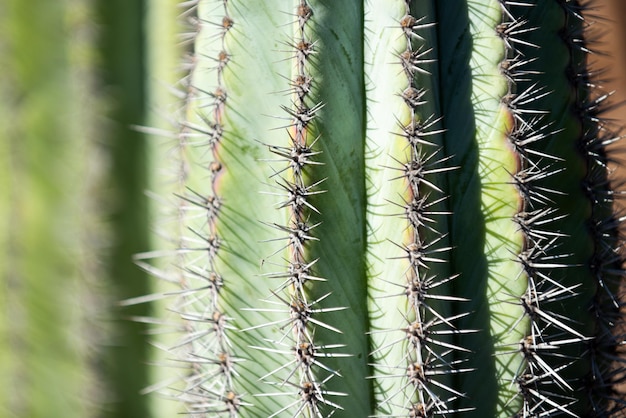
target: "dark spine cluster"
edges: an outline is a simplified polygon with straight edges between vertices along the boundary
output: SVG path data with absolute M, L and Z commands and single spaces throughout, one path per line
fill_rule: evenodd
M 456 329 L 454 322 L 465 315 L 446 316 L 439 311 L 439 301 L 458 302 L 462 299 L 438 294 L 436 288 L 454 279 L 454 277 L 441 277 L 435 273 L 437 264 L 445 263 L 445 254 L 451 249 L 444 244 L 446 236 L 438 230 L 437 219 L 447 215 L 445 211 L 436 209 L 446 198 L 440 182 L 432 180 L 452 169 L 444 164 L 449 159 L 441 156 L 441 148 L 435 144 L 434 138 L 443 132 L 436 127 L 440 120 L 435 114 L 424 115 L 427 102 L 428 91 L 420 86 L 419 76 L 425 77 L 430 74 L 424 67 L 433 61 L 428 56 L 431 51 L 419 33 L 433 25 L 425 22 L 426 18 L 412 16 L 410 2 L 406 0 L 406 13 L 398 22 L 406 42 L 406 48 L 397 54 L 406 79 L 406 87 L 399 93 L 408 109 L 409 120 L 401 122 L 399 140 L 403 142 L 406 160 L 397 160 L 399 166 L 394 168 L 401 174 L 393 181 L 403 181 L 406 185 L 406 192 L 401 202 L 394 203 L 402 208 L 408 231 L 406 242 L 395 244 L 405 253 L 398 257 L 407 264 L 402 305 L 408 308 L 404 315 L 406 322 L 398 328 L 404 336 L 377 350 L 385 350 L 389 345 L 402 344 L 405 355 L 401 364 L 382 366 L 390 371 L 380 378 L 404 379 L 401 389 L 391 394 L 381 401 L 381 408 L 402 407 L 407 417 L 432 417 L 466 411 L 452 408 L 454 400 L 465 395 L 453 388 L 450 382 L 455 374 L 470 371 L 463 368 L 463 356 L 468 351 L 453 342 L 452 337 L 465 332 Z
M 321 181 L 312 181 L 313 167 L 320 164 L 315 158 L 320 152 L 314 149 L 316 139 L 313 133 L 316 118 L 323 105 L 312 98 L 314 80 L 310 70 L 312 57 L 316 51 L 316 41 L 312 38 L 310 26 L 314 12 L 306 0 L 301 0 L 294 13 L 296 30 L 295 36 L 288 42 L 295 68 L 289 91 L 292 98 L 292 106 L 282 108 L 289 116 L 290 123 L 287 127 L 289 146 L 269 145 L 270 151 L 278 157 L 277 161 L 287 164 L 276 171 L 276 181 L 286 199 L 278 206 L 289 210 L 289 219 L 286 225 L 274 224 L 269 225 L 285 235 L 278 239 L 287 243 L 276 253 L 286 250 L 288 254 L 284 271 L 269 273 L 265 277 L 284 280 L 272 294 L 284 308 L 280 312 L 288 311 L 287 332 L 277 341 L 271 341 L 273 347 L 255 347 L 259 349 L 292 357 L 283 366 L 266 374 L 261 378 L 278 388 L 287 388 L 284 392 L 262 394 L 257 396 L 294 396 L 295 400 L 272 414 L 269 418 L 283 416 L 321 418 L 331 416 L 340 406 L 328 398 L 343 394 L 326 390 L 324 386 L 329 379 L 341 375 L 321 362 L 323 358 L 343 356 L 329 351 L 341 347 L 337 345 L 318 345 L 315 339 L 315 327 L 322 327 L 335 332 L 341 332 L 318 319 L 322 313 L 342 308 L 321 308 L 319 304 L 328 294 L 312 301 L 307 295 L 313 282 L 324 282 L 313 271 L 316 260 L 309 259 L 308 250 L 311 241 L 318 241 L 313 232 L 320 223 L 311 219 L 320 212 L 312 203 L 312 197 L 324 192 L 318 189 Z
M 218 52 L 197 50 L 200 44 L 196 43 L 188 84 L 187 103 L 181 135 L 183 147 L 206 148 L 211 158 L 201 164 L 209 173 L 208 187 L 197 190 L 188 187 L 180 196 L 184 218 L 195 217 L 199 210 L 205 219 L 198 228 L 188 227 L 192 237 L 183 242 L 182 253 L 189 253 L 192 260 L 182 262 L 183 276 L 183 298 L 179 312 L 186 325 L 186 336 L 177 348 L 184 348 L 184 353 L 179 355 L 180 359 L 190 364 L 191 370 L 185 380 L 186 384 L 179 396 L 193 416 L 214 416 L 234 418 L 239 416 L 239 411 L 243 404 L 233 382 L 236 375 L 235 366 L 238 360 L 234 356 L 227 336 L 229 319 L 220 307 L 220 295 L 224 282 L 216 264 L 222 242 L 217 233 L 216 225 L 222 202 L 216 190 L 216 182 L 223 169 L 219 156 L 219 150 L 224 134 L 224 113 L 226 108 L 227 90 L 223 80 L 223 73 L 230 60 L 225 44 L 225 38 L 234 24 L 228 13 L 228 1 L 220 0 L 214 8 L 217 21 L 201 21 L 196 15 L 196 9 L 209 6 L 196 1 L 192 6 L 193 16 L 189 17 L 199 32 L 215 30 L 221 47 Z M 198 75 L 212 69 L 216 75 L 215 87 L 211 92 L 199 84 Z M 200 57 L 213 56 L 214 68 L 204 68 L 205 59 Z M 195 109 L 200 122 L 191 122 L 191 109 Z
M 527 41 L 525 35 L 534 30 L 527 21 L 517 13 L 522 7 L 532 7 L 531 3 L 502 1 L 503 21 L 495 30 L 504 42 L 506 50 L 505 60 L 501 64 L 501 71 L 508 81 L 508 91 L 503 100 L 512 115 L 512 122 L 508 137 L 518 156 L 518 171 L 512 175 L 521 197 L 521 207 L 515 219 L 524 234 L 524 247 L 518 258 L 528 278 L 528 288 L 519 301 L 530 324 L 529 334 L 520 342 L 518 349 L 525 361 L 514 379 L 523 402 L 518 417 L 532 417 L 555 416 L 563 414 L 576 416 L 570 411 L 570 406 L 575 402 L 574 389 L 562 376 L 563 369 L 571 365 L 572 359 L 559 357 L 558 349 L 566 345 L 584 341 L 585 337 L 573 328 L 567 320 L 550 311 L 551 304 L 575 295 L 575 289 L 566 287 L 553 278 L 553 271 L 568 267 L 553 252 L 564 236 L 550 227 L 561 216 L 553 204 L 552 196 L 557 192 L 542 186 L 543 180 L 560 172 L 560 158 L 541 152 L 536 145 L 550 136 L 550 125 L 546 112 L 535 108 L 536 103 L 548 93 L 543 86 L 533 82 L 533 77 L 539 72 L 532 70 L 533 58 L 528 58 L 522 50 L 536 50 L 540 47 Z
M 504 21 L 497 29 L 507 48 L 507 56 L 500 68 L 509 81 L 509 91 L 503 100 L 510 110 L 513 121 L 508 137 L 519 156 L 519 170 L 513 176 L 522 199 L 522 205 L 516 219 L 525 237 L 524 251 L 517 257 L 528 277 L 528 289 L 519 300 L 530 323 L 529 334 L 520 342 L 519 351 L 525 360 L 524 369 L 517 372 L 516 382 L 523 404 L 518 417 L 580 416 L 580 389 L 586 386 L 592 411 L 587 415 L 596 417 L 613 416 L 606 409 L 614 379 L 611 362 L 617 359 L 615 350 L 622 339 L 610 330 L 618 322 L 618 302 L 613 290 L 621 269 L 614 270 L 621 260 L 615 235 L 616 221 L 611 215 L 612 194 L 606 179 L 608 166 L 603 147 L 616 136 L 600 123 L 599 108 L 607 95 L 597 92 L 596 85 L 590 81 L 586 58 L 589 52 L 583 36 L 583 28 L 587 23 L 583 17 L 583 8 L 576 1 L 558 0 L 563 12 L 565 24 L 560 34 L 570 52 L 570 61 L 566 69 L 573 91 L 573 112 L 581 124 L 582 137 L 571 139 L 580 143 L 587 170 L 584 187 L 591 202 L 591 224 L 595 250 L 589 266 L 570 265 L 565 260 L 570 256 L 558 249 L 568 238 L 557 226 L 566 215 L 558 211 L 555 202 L 563 193 L 545 184 L 565 170 L 565 160 L 542 150 L 542 144 L 560 133 L 552 126 L 551 115 L 535 107 L 550 92 L 538 82 L 540 73 L 532 69 L 534 59 L 531 52 L 541 46 L 530 43 L 524 35 L 534 30 L 517 12 L 535 3 L 501 1 Z M 581 326 L 559 312 L 562 305 L 570 303 L 587 304 L 580 291 L 589 285 L 581 281 L 573 284 L 562 280 L 564 268 L 572 279 L 579 268 L 585 278 L 588 266 L 591 270 L 599 289 L 592 306 L 598 329 L 595 338 L 580 330 Z M 583 352 L 567 348 L 588 346 L 592 363 L 589 382 L 585 384 L 569 370 L 580 366 Z M 612 407 L 622 409 L 618 401 Z
M 591 213 L 588 225 L 593 243 L 593 253 L 588 265 L 595 283 L 595 294 L 591 303 L 590 311 L 595 322 L 594 338 L 587 342 L 591 365 L 584 386 L 588 401 L 588 417 L 612 417 L 623 416 L 626 408 L 618 388 L 626 379 L 626 363 L 620 352 L 625 339 L 623 315 L 620 311 L 623 301 L 620 284 L 625 272 L 622 267 L 624 259 L 622 251 L 623 243 L 620 239 L 618 229 L 623 218 L 614 213 L 615 200 L 622 195 L 623 185 L 609 183 L 610 168 L 607 147 L 621 138 L 613 124 L 602 115 L 609 105 L 608 100 L 612 94 L 602 87 L 601 69 L 590 69 L 590 55 L 595 54 L 593 24 L 601 22 L 592 9 L 576 1 L 558 0 L 567 22 L 561 35 L 571 53 L 567 69 L 568 78 L 576 101 L 572 110 L 580 121 L 581 133 L 579 140 L 580 151 L 585 159 L 586 174 L 582 187 L 591 204 Z

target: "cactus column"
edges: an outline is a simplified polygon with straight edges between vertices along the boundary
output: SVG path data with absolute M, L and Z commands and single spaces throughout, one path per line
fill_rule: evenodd
M 607 331 L 616 320 L 615 277 L 621 275 L 610 205 L 602 145 L 616 136 L 596 118 L 604 96 L 587 91 L 596 86 L 585 76 L 582 8 L 573 2 L 445 1 L 333 2 L 329 1 L 247 2 L 207 0 L 192 3 L 195 46 L 178 135 L 180 242 L 175 261 L 181 268 L 171 279 L 182 287 L 174 304 L 186 332 L 171 350 L 190 367 L 175 393 L 193 415 L 294 417 L 361 416 L 601 416 L 610 407 L 613 366 L 607 361 L 620 342 Z M 590 223 L 600 232 L 589 233 L 580 225 Z

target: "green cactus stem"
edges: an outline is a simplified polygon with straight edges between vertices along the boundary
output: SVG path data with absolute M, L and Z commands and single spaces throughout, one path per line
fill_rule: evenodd
M 610 208 L 618 192 L 608 187 L 606 145 L 619 138 L 619 129 L 601 118 L 606 94 L 590 77 L 586 62 L 592 44 L 585 37 L 590 4 L 568 1 L 462 1 L 392 0 L 385 2 L 311 0 L 242 2 L 233 0 L 202 0 L 189 3 L 194 46 L 176 142 L 179 185 L 177 250 L 172 257 L 178 269 L 164 277 L 178 286 L 171 310 L 179 314 L 180 340 L 166 348 L 186 367 L 168 394 L 179 399 L 192 416 L 247 417 L 479 417 L 618 416 L 623 407 L 614 394 L 624 369 L 615 352 L 624 338 L 613 328 L 620 323 L 621 244 L 615 232 L 620 222 Z

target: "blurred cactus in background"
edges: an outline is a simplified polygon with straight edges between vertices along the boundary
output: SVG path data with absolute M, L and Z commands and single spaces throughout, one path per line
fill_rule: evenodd
M 148 292 L 149 282 L 132 263 L 132 255 L 148 246 L 145 200 L 145 159 L 141 137 L 128 126 L 143 123 L 145 68 L 139 65 L 144 55 L 141 45 L 144 11 L 138 1 L 102 2 L 100 14 L 95 1 L 68 0 L 27 2 L 8 0 L 0 2 L 0 61 L 6 73 L 0 81 L 1 190 L 0 209 L 4 219 L 0 230 L 2 279 L 0 334 L 0 372 L 2 387 L 0 417 L 146 417 L 148 400 L 138 392 L 148 384 L 146 366 L 148 354 L 143 327 L 124 319 L 131 311 L 121 312 L 116 301 Z M 137 307 L 134 312 L 147 312 L 146 307 Z M 125 73 L 135 73 L 130 81 Z

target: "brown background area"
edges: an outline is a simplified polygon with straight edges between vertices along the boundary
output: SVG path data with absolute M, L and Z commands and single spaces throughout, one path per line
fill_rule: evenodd
M 621 135 L 626 133 L 621 127 L 626 127 L 626 0 L 598 0 L 588 2 L 592 7 L 586 13 L 594 23 L 589 26 L 588 38 L 591 42 L 590 48 L 599 52 L 590 58 L 590 66 L 591 70 L 603 69 L 603 73 L 599 76 L 606 91 L 614 91 L 613 95 L 609 100 L 609 109 L 602 116 L 614 121 L 615 127 Z M 612 166 L 614 170 L 613 179 L 618 187 L 626 181 L 626 139 L 610 147 L 610 157 L 616 161 Z M 626 199 L 618 199 L 618 210 L 626 210 Z
M 603 73 L 598 78 L 606 91 L 614 92 L 608 103 L 608 109 L 602 116 L 612 121 L 613 127 L 619 134 L 626 135 L 626 83 L 626 0 L 591 0 L 585 3 L 593 6 L 585 14 L 595 21 L 589 28 L 586 37 L 591 41 L 590 48 L 600 53 L 590 56 L 589 65 L 591 70 L 603 69 Z M 626 190 L 626 137 L 609 148 L 609 156 L 613 161 L 610 166 L 613 171 L 610 177 L 616 190 Z M 618 216 L 626 214 L 626 198 L 617 198 L 615 208 Z M 626 397 L 626 383 L 623 383 L 619 389 L 622 398 Z M 626 223 L 621 226 L 621 235 L 626 238 Z M 626 284 L 622 283 L 622 298 L 626 298 Z M 622 312 L 626 318 L 626 308 L 622 308 Z M 625 358 L 626 350 L 620 350 Z M 625 258 L 626 254 L 623 252 L 621 257 Z M 620 326 L 624 328 L 624 320 Z M 617 333 L 625 331 L 621 329 Z

